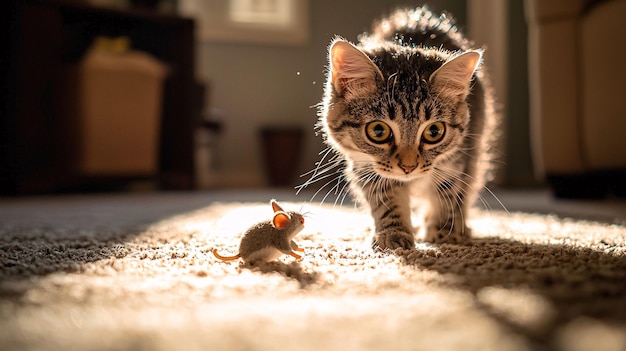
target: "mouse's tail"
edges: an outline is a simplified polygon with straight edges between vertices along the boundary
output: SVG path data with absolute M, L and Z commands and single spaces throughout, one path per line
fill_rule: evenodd
M 241 256 L 238 254 L 234 256 L 221 256 L 217 251 L 217 249 L 213 249 L 213 251 L 212 251 L 215 257 L 223 261 L 231 261 L 239 259 Z

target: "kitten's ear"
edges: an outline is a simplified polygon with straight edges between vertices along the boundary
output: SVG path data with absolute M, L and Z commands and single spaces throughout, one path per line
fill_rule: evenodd
M 275 228 L 280 229 L 284 229 L 288 227 L 290 223 L 291 218 L 287 213 L 280 211 L 275 213 L 272 222 L 272 224 Z
M 343 96 L 347 98 L 366 95 L 374 92 L 376 88 L 376 76 L 383 78 L 382 74 L 378 68 L 370 59 L 366 54 L 353 45 L 341 39 L 337 39 L 330 45 L 329 52 L 330 78 L 333 86 L 338 95 Z
M 429 82 L 438 93 L 452 97 L 458 97 L 464 99 L 469 92 L 470 84 L 474 73 L 480 64 L 482 52 L 478 51 L 468 51 L 447 61 L 437 70 L 430 77 Z

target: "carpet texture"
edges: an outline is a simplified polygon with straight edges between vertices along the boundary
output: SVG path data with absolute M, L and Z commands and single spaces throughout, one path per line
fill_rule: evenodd
M 470 246 L 416 244 L 416 249 L 391 253 L 373 252 L 370 246 L 372 221 L 367 214 L 352 207 L 337 207 L 300 202 L 280 202 L 285 209 L 306 212 L 305 229 L 294 239 L 305 251 L 300 262 L 287 255 L 275 262 L 258 267 L 216 260 L 210 252 L 215 247 L 223 254 L 236 254 L 241 234 L 255 221 L 269 219 L 272 213 L 268 202 L 217 202 L 208 194 L 154 194 L 81 196 L 0 201 L 0 350 L 453 350 L 626 350 L 626 226 L 544 215 L 475 209 L 471 221 L 475 238 Z

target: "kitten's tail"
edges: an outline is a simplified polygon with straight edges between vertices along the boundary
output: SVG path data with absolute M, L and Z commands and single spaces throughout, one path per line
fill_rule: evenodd
M 213 249 L 212 252 L 216 258 L 217 258 L 223 261 L 232 261 L 240 258 L 241 257 L 240 254 L 238 254 L 234 256 L 221 256 L 217 251 L 217 249 Z
M 426 6 L 411 9 L 407 8 L 405 9 L 401 8 L 393 12 L 388 16 L 376 22 L 369 37 L 376 40 L 394 41 L 403 45 L 418 45 L 455 51 L 460 49 L 467 50 L 472 47 L 472 43 L 466 39 L 458 27 L 454 18 L 449 14 L 446 13 L 436 14 Z M 359 38 L 361 42 L 368 42 L 368 36 L 362 34 Z

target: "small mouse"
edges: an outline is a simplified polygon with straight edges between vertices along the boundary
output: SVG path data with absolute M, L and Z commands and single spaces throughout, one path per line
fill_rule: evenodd
M 246 231 L 243 236 L 239 248 L 239 253 L 234 256 L 222 256 L 213 248 L 213 254 L 219 259 L 225 261 L 235 260 L 241 258 L 248 263 L 266 262 L 271 261 L 279 257 L 283 254 L 288 254 L 299 260 L 302 257 L 293 251 L 304 252 L 292 239 L 304 228 L 304 218 L 302 214 L 293 211 L 285 212 L 273 198 L 270 202 L 274 212 L 273 219 L 257 223 Z

